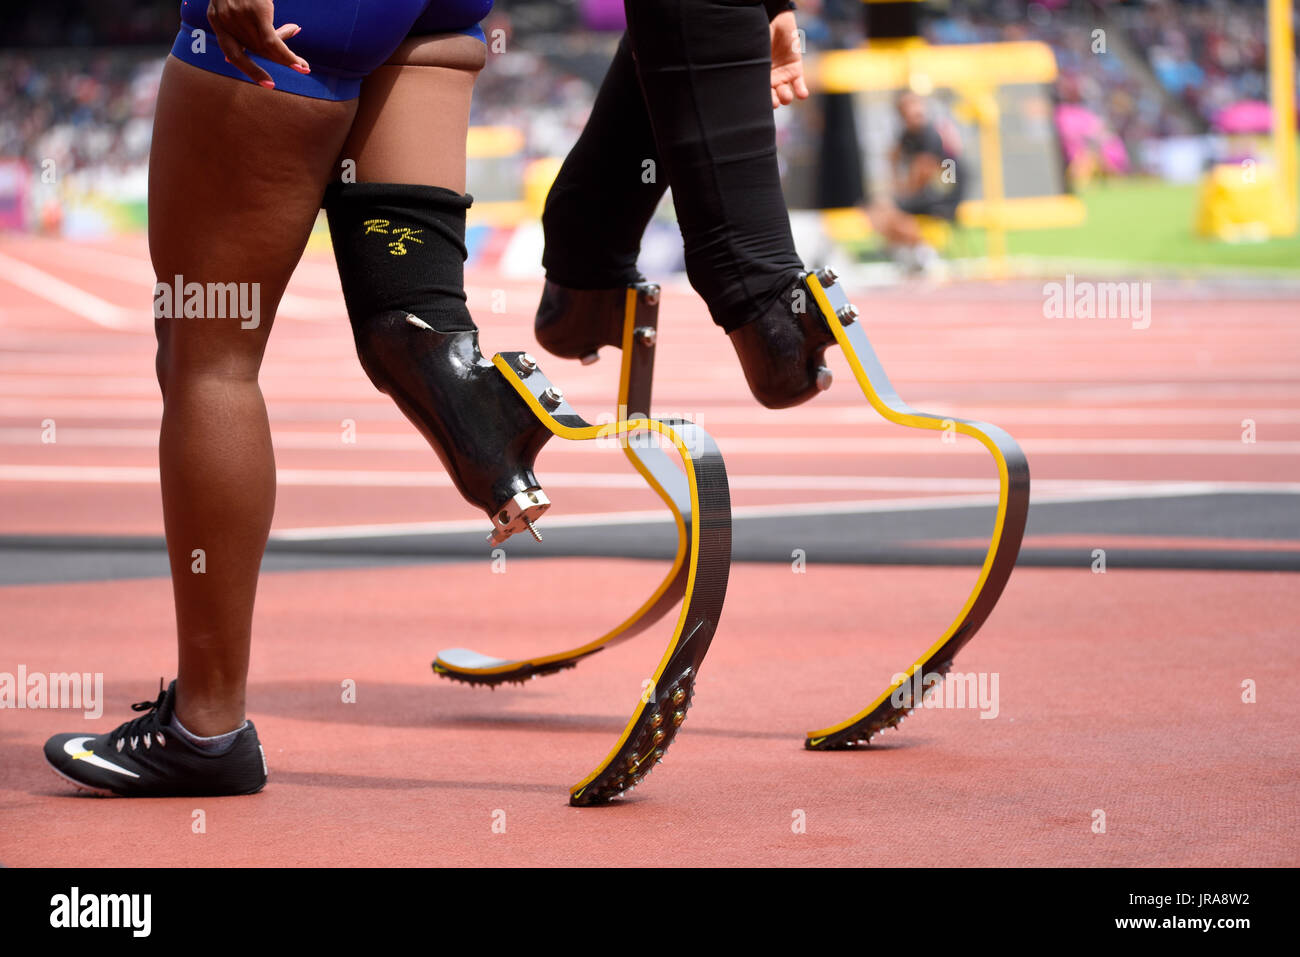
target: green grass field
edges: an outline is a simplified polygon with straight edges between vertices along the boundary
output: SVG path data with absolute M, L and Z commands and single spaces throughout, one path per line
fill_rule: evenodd
M 1178 274 L 1212 273 L 1249 275 L 1252 271 L 1300 274 L 1300 236 L 1256 242 L 1229 243 L 1200 238 L 1193 233 L 1200 186 L 1170 184 L 1155 180 L 1127 179 L 1088 187 L 1079 194 L 1087 209 L 1087 221 L 1079 227 L 1012 232 L 1008 236 L 1008 253 L 1025 266 L 1031 261 L 1056 269 L 1071 262 L 1103 268 L 1111 263 L 1118 272 L 1129 266 Z M 986 255 L 986 235 L 980 228 L 958 229 L 944 255 L 950 259 L 978 259 Z M 873 260 L 885 257 L 879 236 L 869 235 L 860 242 L 847 242 L 847 249 L 864 259 Z
M 1010 254 L 1192 267 L 1291 269 L 1300 273 L 1300 237 L 1236 244 L 1203 239 L 1193 233 L 1199 187 L 1195 185 L 1173 185 L 1155 181 L 1127 180 L 1091 186 L 1080 194 L 1089 212 L 1086 224 L 1075 228 L 1019 232 L 1008 236 Z

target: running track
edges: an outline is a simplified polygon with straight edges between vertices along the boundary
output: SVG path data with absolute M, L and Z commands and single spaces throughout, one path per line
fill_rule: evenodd
M 1156 284 L 1149 329 L 1121 320 L 1045 320 L 1039 284 L 864 290 L 854 297 L 898 392 L 919 409 L 997 422 L 1023 442 L 1034 474 L 1035 498 L 1023 560 L 994 616 L 956 668 L 1000 675 L 998 717 L 967 710 L 928 710 L 863 754 L 803 753 L 801 733 L 857 711 L 934 639 L 969 590 L 992 510 L 992 465 L 976 443 L 901 430 L 874 418 L 833 351 L 838 384 L 808 407 L 769 413 L 750 401 L 729 347 L 688 289 L 669 285 L 662 310 L 655 414 L 690 415 L 717 438 L 728 461 L 738 524 L 727 611 L 682 737 L 646 784 L 619 807 L 585 812 L 565 807 L 566 789 L 606 753 L 667 635 L 662 627 L 557 677 L 490 694 L 434 680 L 427 665 L 438 647 L 465 645 L 496 654 L 532 653 L 599 632 L 642 599 L 672 538 L 618 450 L 550 445 L 537 470 L 555 506 L 541 524 L 547 544 L 511 543 L 507 574 L 494 574 L 481 538 L 487 522 L 461 501 L 420 439 L 358 370 L 331 260 L 313 252 L 298 270 L 272 337 L 263 377 L 281 470 L 276 529 L 259 602 L 250 705 L 271 759 L 271 785 L 257 798 L 111 803 L 75 797 L 44 769 L 38 746 L 47 734 L 83 724 L 74 712 L 0 710 L 0 864 L 470 864 L 616 863 L 757 864 L 1293 864 L 1300 860 L 1296 756 L 1300 525 L 1300 340 L 1292 289 Z M 104 672 L 107 704 L 96 730 L 122 721 L 173 667 L 154 446 L 160 407 L 152 372 L 148 257 L 140 237 L 89 244 L 9 238 L 0 242 L 0 607 L 5 625 L 1 670 Z M 467 278 L 485 350 L 534 348 L 529 324 L 539 282 L 474 271 Z M 611 356 L 589 368 L 538 356 L 545 371 L 592 420 L 607 408 L 618 369 Z M 357 681 L 357 704 L 340 703 L 342 680 Z M 191 833 L 193 809 L 206 810 L 207 833 Z M 792 574 L 793 550 L 807 554 L 806 573 Z M 1257 684 L 1257 703 L 1241 702 L 1246 680 Z

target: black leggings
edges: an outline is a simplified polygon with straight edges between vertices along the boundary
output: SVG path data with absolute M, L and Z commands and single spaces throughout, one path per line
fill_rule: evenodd
M 628 28 L 605 78 L 584 131 L 566 159 L 548 197 L 543 218 L 546 240 L 543 262 L 550 281 L 575 289 L 612 288 L 639 280 L 636 266 L 642 235 L 666 188 L 671 187 L 684 243 L 688 278 L 707 304 L 715 322 L 729 332 L 758 317 L 791 286 L 803 268 L 797 256 L 779 179 L 769 81 L 771 59 L 768 14 L 757 0 L 625 0 Z

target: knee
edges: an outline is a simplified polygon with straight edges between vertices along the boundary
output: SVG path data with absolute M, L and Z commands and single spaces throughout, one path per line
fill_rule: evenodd
M 156 350 L 155 355 L 155 374 L 165 402 L 196 383 L 219 380 L 228 385 L 232 383 L 257 383 L 262 355 L 262 343 L 245 345 L 239 342 L 232 343 L 215 335 L 189 334 L 176 330 L 171 320 L 162 320 L 155 323 Z
M 167 384 L 170 368 L 170 364 L 168 355 L 169 327 L 167 323 L 155 320 L 155 335 L 156 341 L 155 364 L 155 375 L 164 399 L 166 398 Z

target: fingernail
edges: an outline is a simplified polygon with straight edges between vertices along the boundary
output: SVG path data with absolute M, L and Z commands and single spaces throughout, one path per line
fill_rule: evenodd
M 275 85 L 273 81 L 269 79 L 265 80 L 259 81 L 259 85 L 267 89 L 275 89 Z
M 301 74 L 310 74 L 311 71 L 309 65 L 305 64 L 293 64 L 291 67 Z

